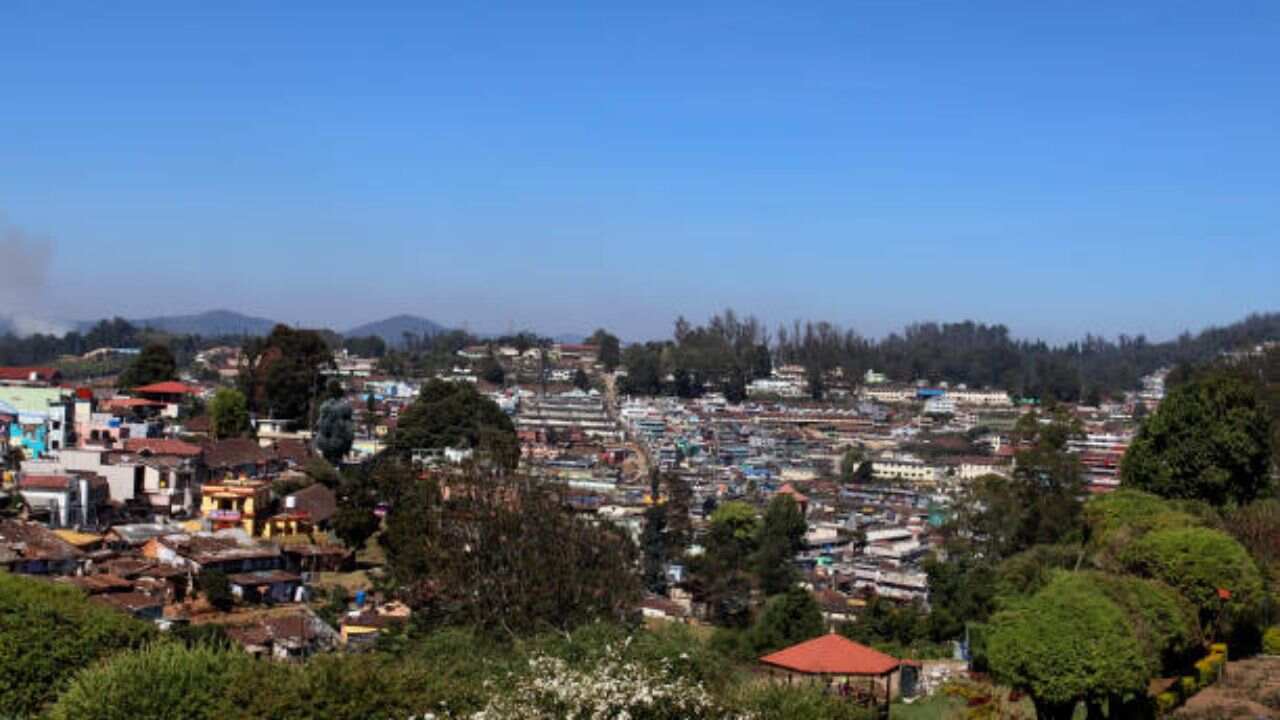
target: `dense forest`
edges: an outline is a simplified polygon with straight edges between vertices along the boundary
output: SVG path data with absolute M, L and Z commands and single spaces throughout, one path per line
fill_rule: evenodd
M 1226 352 L 1280 338 L 1280 313 L 1254 314 L 1239 322 L 1162 342 L 1122 335 L 1114 341 L 1090 334 L 1080 341 L 1058 345 L 1012 338 L 1006 326 L 970 322 L 913 324 L 878 341 L 826 322 L 799 322 L 780 327 L 772 338 L 755 318 L 741 319 L 731 310 L 712 318 L 705 326 L 693 327 L 682 318 L 677 321 L 673 340 L 629 347 L 626 362 L 629 370 L 641 370 L 628 383 L 628 390 L 641 394 L 659 393 L 686 394 L 692 384 L 694 395 L 705 383 L 722 385 L 730 391 L 741 377 L 766 377 L 771 363 L 803 365 L 812 377 L 840 368 L 847 377 L 858 378 L 872 368 L 897 381 L 930 380 L 1006 389 L 1015 394 L 1069 401 L 1092 401 L 1135 388 L 1142 376 L 1159 368 L 1204 363 Z

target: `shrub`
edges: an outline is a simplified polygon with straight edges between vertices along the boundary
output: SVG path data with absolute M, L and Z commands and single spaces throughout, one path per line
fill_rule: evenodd
M 1087 698 L 1105 697 L 1140 692 L 1147 684 L 1149 662 L 1124 610 L 1104 594 L 1089 576 L 1078 573 L 1061 573 L 1033 598 L 993 616 L 987 643 L 987 658 L 994 676 L 999 681 L 1030 694 L 1039 714 L 1060 714 Z
M 121 654 L 104 663 L 85 670 L 78 675 L 52 708 L 50 720 L 125 720 L 131 718 L 147 718 L 151 720 L 209 720 L 236 716 L 237 706 L 229 696 L 232 690 L 241 690 L 256 674 L 281 673 L 285 668 L 272 664 L 259 664 L 243 653 L 206 647 L 189 648 L 175 643 L 158 643 L 145 649 Z M 268 687 L 278 683 L 268 682 L 262 685 Z
M 612 646 L 600 660 L 584 668 L 573 667 L 561 658 L 545 655 L 536 655 L 530 659 L 527 672 L 515 678 L 510 690 L 494 694 L 486 708 L 473 716 L 474 720 L 555 720 L 568 717 L 625 717 L 634 720 L 707 720 L 731 717 L 730 711 L 713 698 L 702 686 L 683 678 L 673 678 L 661 667 L 653 667 L 627 659 L 623 649 Z
M 1083 573 L 1110 599 L 1124 610 L 1148 661 L 1147 672 L 1154 676 L 1165 670 L 1182 666 L 1201 645 L 1201 635 L 1195 608 L 1172 588 L 1160 581 L 1094 572 Z
M 0 710 L 20 716 L 34 715 L 65 686 L 76 672 L 116 652 L 141 646 L 157 635 L 151 627 L 113 610 L 90 603 L 77 589 L 0 572 Z
M 1156 701 L 1157 713 L 1162 716 L 1172 712 L 1180 703 L 1180 699 L 1176 693 L 1166 691 L 1157 695 Z
M 824 694 L 821 689 L 810 686 L 791 686 L 769 683 L 744 688 L 735 699 L 734 705 L 754 717 L 772 720 L 868 720 L 873 717 L 871 710 L 838 695 Z
M 1184 700 L 1188 699 L 1196 694 L 1199 690 L 1201 686 L 1196 677 L 1192 676 L 1182 676 L 1179 681 L 1178 689 L 1181 697 Z
M 1211 622 L 1218 620 L 1220 611 L 1225 611 L 1227 620 L 1251 617 L 1263 599 L 1263 586 L 1259 570 L 1241 544 L 1225 533 L 1205 528 L 1183 528 L 1154 531 L 1135 542 L 1126 550 L 1123 560 L 1126 566 L 1135 573 L 1162 581 L 1176 589 L 1199 610 L 1202 623 L 1208 630 Z M 1219 594 L 1222 589 L 1230 591 L 1230 598 L 1224 601 Z
M 1224 656 L 1217 654 L 1210 654 L 1195 663 L 1195 668 L 1197 672 L 1197 679 L 1200 686 L 1205 687 L 1213 683 L 1218 679 L 1220 671 L 1225 662 Z
M 1264 653 L 1274 655 L 1280 655 L 1280 624 L 1267 629 L 1263 636 L 1263 640 L 1262 645 Z

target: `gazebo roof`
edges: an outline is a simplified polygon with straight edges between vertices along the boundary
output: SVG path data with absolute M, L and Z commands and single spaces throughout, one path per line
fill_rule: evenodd
M 899 667 L 900 663 L 897 659 L 834 633 L 830 633 L 761 657 L 761 663 L 794 672 L 809 674 L 849 676 L 882 676 L 890 673 Z

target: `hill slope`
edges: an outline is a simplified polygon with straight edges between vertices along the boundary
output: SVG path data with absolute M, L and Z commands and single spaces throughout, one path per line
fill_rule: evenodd
M 157 317 L 131 320 L 136 327 L 143 328 L 149 327 L 157 330 L 180 335 L 199 335 L 207 337 L 229 335 L 249 335 L 254 336 L 267 335 L 277 323 L 269 319 L 251 316 L 227 310 L 213 310 L 193 315 L 161 316 Z
M 403 344 L 405 332 L 421 336 L 433 336 L 447 330 L 444 326 L 431 320 L 413 315 L 402 314 L 379 321 L 363 324 L 344 332 L 345 337 L 366 337 L 372 335 L 382 338 L 388 345 L 399 346 Z

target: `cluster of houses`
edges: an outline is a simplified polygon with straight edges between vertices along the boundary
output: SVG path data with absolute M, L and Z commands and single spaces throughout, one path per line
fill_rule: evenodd
M 287 660 L 353 642 L 368 645 L 372 632 L 404 620 L 404 608 L 363 602 L 334 626 L 318 618 L 309 604 L 322 575 L 350 569 L 354 556 L 328 532 L 338 506 L 332 489 L 309 481 L 301 470 L 313 454 L 304 434 L 282 432 L 267 422 L 255 437 L 215 438 L 185 411 L 193 398 L 210 395 L 210 387 L 173 381 L 133 388 L 127 393 L 66 385 L 57 371 L 47 368 L 0 368 L 0 434 L 5 468 L 0 487 L 0 569 L 77 587 L 93 601 L 162 626 L 215 623 L 249 651 Z M 201 584 L 212 572 L 224 577 L 233 607 L 220 610 L 211 606 Z
M 593 346 L 562 344 L 550 348 L 466 347 L 439 379 L 474 384 L 512 418 L 522 449 L 522 472 L 568 486 L 572 511 L 611 519 L 640 537 L 646 507 L 669 500 L 650 491 L 654 471 L 676 476 L 688 485 L 693 554 L 713 508 L 726 500 L 745 500 L 762 508 L 778 493 L 793 496 L 810 526 L 803 549 L 793 560 L 831 622 L 849 621 L 872 596 L 927 606 L 930 588 L 921 562 L 940 542 L 939 530 L 968 485 L 983 475 L 1010 475 L 1015 456 L 1011 432 L 1021 416 L 1034 408 L 1002 392 L 929 383 L 893 384 L 872 370 L 856 384 L 833 372 L 825 401 L 810 401 L 803 369 L 785 366 L 749 385 L 748 400 L 737 405 L 714 393 L 696 399 L 619 397 Z M 307 436 L 272 420 L 256 420 L 256 438 L 211 439 L 207 422 L 186 412 L 193 398 L 210 396 L 212 385 L 164 381 L 125 393 L 67 385 L 53 368 L 0 368 L 0 458 L 7 459 L 0 496 L 21 506 L 20 515 L 0 521 L 0 567 L 77 585 L 96 601 L 160 623 L 220 621 L 196 599 L 199 576 L 213 569 L 225 575 L 237 608 L 228 633 L 250 651 L 286 658 L 348 643 L 366 644 L 384 628 L 404 621 L 404 607 L 364 603 L 331 627 L 307 608 L 319 574 L 349 567 L 353 557 L 326 533 L 336 508 L 333 493 L 322 485 L 306 485 L 300 470 L 312 454 Z M 379 452 L 427 378 L 387 377 L 374 360 L 340 353 L 328 373 L 341 383 L 356 414 L 356 438 L 347 462 L 360 462 Z M 1163 374 L 1157 373 L 1125 402 L 1073 409 L 1086 431 L 1072 443 L 1095 493 L 1115 487 L 1120 459 L 1134 432 L 1136 405 L 1152 410 L 1163 396 Z M 683 565 L 674 560 L 667 569 L 671 590 L 645 600 L 642 610 L 647 617 L 692 620 L 707 612 L 685 588 Z M 214 348 L 198 356 L 208 384 L 231 380 L 239 363 L 238 349 Z M 467 448 L 443 448 L 422 462 L 462 462 Z M 496 359 L 507 373 L 499 385 L 486 380 L 480 366 Z

